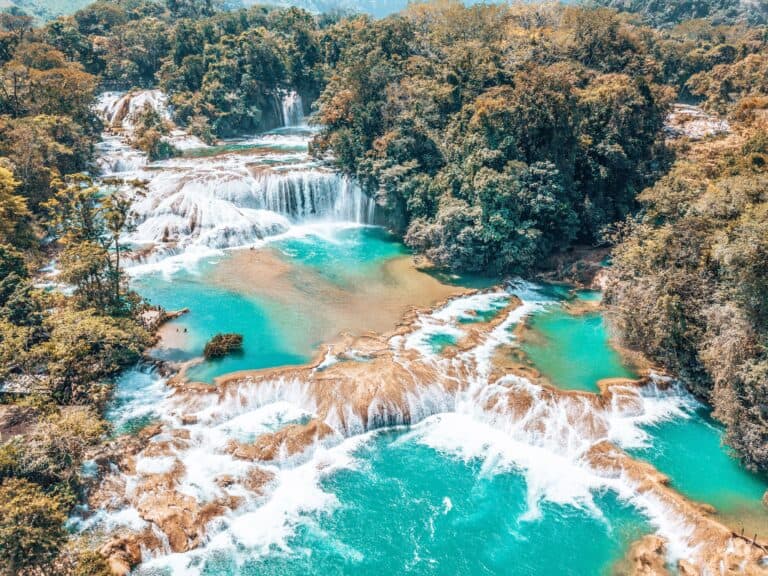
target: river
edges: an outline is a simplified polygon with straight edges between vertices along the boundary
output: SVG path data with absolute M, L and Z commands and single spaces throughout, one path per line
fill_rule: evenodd
M 569 304 L 599 300 L 598 294 L 519 282 L 501 284 L 483 279 L 439 278 L 418 267 L 405 247 L 383 229 L 374 203 L 351 181 L 310 157 L 301 101 L 291 93 L 281 102 L 286 128 L 208 148 L 192 142 L 182 157 L 150 164 L 116 135 L 104 139 L 101 163 L 111 175 L 147 181 L 146 190 L 135 197 L 136 227 L 126 239 L 143 255 L 130 269 L 133 287 L 154 304 L 191 312 L 165 326 L 155 356 L 173 362 L 191 362 L 187 378 L 219 389 L 174 389 L 153 369 L 139 366 L 121 376 L 109 414 L 117 432 L 132 434 L 154 422 L 164 426 L 126 470 L 114 472 L 114 485 L 79 525 L 82 530 L 149 534 L 137 574 L 284 575 L 297 574 L 596 574 L 609 572 L 639 537 L 657 533 L 668 541 L 667 562 L 699 560 L 702 543 L 690 520 L 663 492 L 641 489 L 631 474 L 608 474 L 594 465 L 594 448 L 606 441 L 669 476 L 672 487 L 687 497 L 716 507 L 715 519 L 736 530 L 768 532 L 762 497 L 767 482 L 745 470 L 721 443 L 722 431 L 703 407 L 679 387 L 663 381 L 639 390 L 626 383 L 601 396 L 598 380 L 639 377 L 612 346 L 600 311 L 578 311 Z M 206 341 L 219 331 L 244 334 L 244 352 L 213 362 L 196 362 Z M 276 443 L 276 453 L 256 458 L 242 455 L 265 438 Z M 393 382 L 389 375 L 401 370 L 417 384 Z M 363 408 L 358 409 L 358 390 L 374 386 Z M 115 94 L 101 108 L 114 110 L 121 96 Z M 176 516 L 163 512 L 175 505 L 188 511 Z

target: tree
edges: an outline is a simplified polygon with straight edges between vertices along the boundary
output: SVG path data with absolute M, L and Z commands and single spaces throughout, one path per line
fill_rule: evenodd
M 14 179 L 12 172 L 0 166 L 0 244 L 11 244 L 21 247 L 29 245 L 32 236 L 29 224 L 31 214 L 23 197 L 14 193 L 21 183 Z
M 360 18 L 338 23 L 326 48 L 332 51 L 334 70 L 319 101 L 318 116 L 324 127 L 312 146 L 317 152 L 332 151 L 340 168 L 356 176 L 366 191 L 376 198 L 398 230 L 406 230 L 405 241 L 440 265 L 456 269 L 523 273 L 574 242 L 599 243 L 602 228 L 633 210 L 637 193 L 661 174 L 666 156 L 662 132 L 670 94 L 657 83 L 660 67 L 654 58 L 648 38 L 610 10 L 591 10 L 575 7 L 546 7 L 462 6 L 458 1 L 411 7 L 403 15 L 375 22 Z
M 30 208 L 34 213 L 38 212 L 41 204 L 50 198 L 55 190 L 55 183 L 65 174 L 73 174 L 85 169 L 91 154 L 91 138 L 76 121 L 66 116 L 54 116 L 41 115 L 16 119 L 0 118 L 0 154 L 7 157 L 19 182 L 18 193 L 27 199 Z
M 76 12 L 74 18 L 77 24 L 80 33 L 87 35 L 107 35 L 114 27 L 124 24 L 128 22 L 128 15 L 125 8 L 112 2 L 98 1 Z
M 15 117 L 40 114 L 69 116 L 76 120 L 83 121 L 91 117 L 90 107 L 96 87 L 96 79 L 82 69 L 81 64 L 68 62 L 63 58 L 63 54 L 50 47 L 27 45 L 18 46 L 14 55 L 22 59 L 15 58 L 0 67 L 0 111 Z M 27 53 L 34 58 L 25 61 Z
M 103 406 L 109 395 L 110 389 L 104 385 L 104 379 L 112 377 L 139 360 L 144 349 L 152 343 L 151 335 L 131 318 L 115 318 L 104 315 L 103 310 L 65 308 L 46 318 L 45 326 L 50 336 L 49 340 L 39 346 L 48 363 L 47 367 L 52 383 L 54 396 L 62 403 Z
M 120 264 L 120 257 L 124 249 L 120 241 L 120 235 L 128 229 L 130 214 L 130 201 L 119 192 L 104 196 L 89 177 L 82 175 L 69 177 L 67 185 L 61 183 L 58 192 L 45 206 L 49 212 L 51 220 L 51 230 L 63 247 L 60 255 L 61 279 L 75 286 L 74 295 L 81 308 L 95 308 L 105 314 L 124 315 L 131 311 L 133 300 L 122 288 L 125 281 L 125 276 Z
M 645 210 L 628 224 L 614 253 L 605 300 L 615 308 L 614 319 L 625 345 L 638 349 L 676 374 L 699 396 L 708 398 L 715 409 L 714 415 L 726 425 L 726 439 L 750 467 L 768 470 L 768 424 L 764 408 L 768 399 L 765 381 L 768 360 L 764 344 L 768 339 L 768 283 L 768 195 L 768 163 L 757 160 L 764 149 L 764 125 L 742 127 L 738 136 L 713 142 L 701 142 L 682 149 L 669 174 L 639 196 Z
M 24 39 L 27 34 L 32 30 L 34 19 L 13 7 L 9 10 L 0 12 L 0 64 L 10 60 L 15 49 Z
M 93 408 L 85 406 L 60 408 L 54 407 L 50 414 L 42 415 L 25 436 L 23 445 L 19 451 L 15 474 L 46 486 L 66 485 L 70 489 L 76 489 L 80 481 L 80 470 L 87 450 L 101 439 L 107 431 L 108 425 L 96 412 Z
M 213 0 L 166 0 L 167 6 L 173 16 L 177 18 L 191 18 L 195 19 L 208 17 L 214 15 L 216 2 Z
M 117 192 L 112 194 L 103 200 L 103 211 L 105 226 L 107 231 L 110 236 L 112 244 L 112 251 L 115 258 L 115 262 L 113 275 L 114 279 L 114 291 L 113 298 L 116 303 L 122 301 L 121 286 L 121 282 L 122 278 L 120 260 L 121 253 L 124 249 L 120 242 L 120 236 L 130 228 L 131 204 L 131 200 L 122 194 Z
M 210 341 L 205 344 L 204 355 L 206 359 L 219 359 L 235 351 L 242 351 L 243 336 L 239 334 L 220 334 L 215 335 Z

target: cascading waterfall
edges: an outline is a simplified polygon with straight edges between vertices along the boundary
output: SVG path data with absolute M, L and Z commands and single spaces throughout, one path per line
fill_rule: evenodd
M 166 120 L 171 119 L 167 96 L 159 90 L 145 90 L 127 93 L 117 92 L 106 92 L 100 95 L 96 103 L 95 109 L 107 128 L 131 131 L 139 114 L 148 106 Z
M 141 550 L 143 563 L 134 574 L 298 574 L 339 573 L 339 551 L 346 557 L 340 573 L 391 573 L 416 565 L 410 574 L 467 574 L 467 566 L 493 566 L 494 553 L 505 554 L 490 573 L 509 573 L 512 557 L 518 573 L 534 573 L 522 558 L 529 549 L 539 573 L 595 574 L 600 565 L 542 570 L 543 555 L 575 563 L 586 555 L 581 548 L 600 538 L 600 526 L 619 534 L 626 527 L 612 521 L 618 504 L 606 506 L 605 495 L 637 510 L 668 543 L 668 558 L 698 559 L 698 542 L 720 544 L 721 530 L 712 522 L 671 495 L 666 483 L 619 450 L 641 449 L 650 441 L 644 426 L 683 417 L 690 398 L 667 385 L 641 389 L 627 383 L 611 382 L 601 394 L 558 390 L 505 366 L 506 347 L 514 345 L 515 327 L 524 316 L 552 305 L 552 297 L 532 284 L 522 284 L 456 298 L 430 312 L 410 312 L 389 337 L 370 335 L 334 342 L 314 364 L 232 375 L 219 380 L 215 389 L 194 386 L 169 389 L 159 375 L 134 372 L 121 382 L 110 417 L 118 430 L 127 431 L 157 420 L 163 428 L 116 465 L 89 504 L 96 513 L 79 525 L 122 531 L 108 546 L 120 559 L 122 550 Z M 105 170 L 146 181 L 146 189 L 135 195 L 136 228 L 129 239 L 157 251 L 192 253 L 196 247 L 229 249 L 319 223 L 338 225 L 375 223 L 375 205 L 352 181 L 311 160 L 306 150 L 307 130 L 290 129 L 228 144 L 197 157 L 193 154 L 148 166 L 117 137 L 102 144 Z M 442 480 L 445 455 L 452 461 L 481 462 L 479 475 L 464 465 L 474 495 L 483 492 L 497 473 L 522 476 L 521 510 L 509 509 L 509 482 L 483 499 L 461 502 L 458 482 L 446 485 L 436 514 L 407 526 L 400 520 L 431 506 L 429 491 Z M 415 473 L 400 484 L 380 475 L 369 484 L 374 499 L 342 502 L 359 475 L 371 474 L 370 455 L 406 445 Z M 286 93 L 281 112 L 286 126 L 302 124 L 300 97 Z M 500 511 L 504 521 L 473 542 L 473 523 L 491 511 Z M 130 100 L 114 97 L 103 109 L 112 126 L 132 107 Z M 408 541 L 390 549 L 370 535 L 385 525 L 387 537 L 407 535 Z M 343 535 L 343 523 L 323 512 L 351 508 L 352 537 Z M 379 489 L 391 484 L 407 496 L 398 501 Z M 385 461 L 405 470 L 403 452 Z M 426 485 L 417 493 L 406 492 L 422 476 Z M 522 524 L 537 520 L 536 530 L 517 532 Z M 453 508 L 457 502 L 447 530 L 438 524 Z M 329 483 L 323 482 L 341 469 L 350 472 Z M 564 553 L 549 554 L 554 541 Z M 578 534 L 571 549 L 562 542 Z M 360 526 L 366 526 L 366 542 L 360 540 Z M 487 543 L 478 558 L 466 558 Z M 417 568 L 421 555 L 430 568 Z M 356 514 L 370 504 L 370 516 Z M 434 554 L 445 543 L 443 558 Z M 406 423 L 410 430 L 390 430 Z M 543 546 L 535 549 L 537 532 Z
M 408 423 L 414 427 L 401 441 L 426 446 L 461 459 L 482 461 L 485 475 L 517 469 L 525 476 L 527 496 L 519 521 L 532 521 L 548 513 L 546 503 L 568 506 L 588 517 L 603 519 L 599 498 L 608 490 L 639 509 L 669 542 L 674 557 L 692 557 L 697 553 L 688 546 L 691 530 L 656 493 L 636 491 L 632 479 L 614 471 L 602 472 L 588 463 L 593 448 L 607 439 L 626 449 L 643 441 L 639 424 L 657 421 L 678 410 L 685 398 L 672 393 L 650 398 L 631 386 L 613 388 L 611 404 L 601 403 L 595 395 L 558 393 L 517 376 L 492 377 L 487 363 L 494 349 L 515 339 L 511 329 L 522 315 L 547 304 L 546 296 L 514 306 L 507 291 L 460 298 L 431 313 L 418 316 L 403 333 L 386 341 L 394 362 L 412 373 L 415 388 L 409 389 L 403 378 L 396 378 L 405 390 L 389 390 L 390 397 L 375 394 L 367 408 L 367 421 L 361 422 L 359 404 L 367 387 L 366 377 L 386 389 L 384 369 L 366 369 L 375 358 L 367 358 L 365 350 L 348 349 L 341 361 L 319 362 L 314 369 L 320 379 L 312 384 L 309 371 L 286 369 L 263 380 L 246 377 L 224 384 L 214 393 L 179 394 L 162 400 L 160 414 L 170 432 L 157 436 L 136 460 L 134 474 L 126 480 L 126 508 L 98 521 L 117 523 L 135 519 L 141 513 L 152 520 L 133 530 L 144 530 L 151 522 L 178 536 L 177 522 L 143 506 L 146 498 L 154 498 L 154 479 L 161 475 L 173 484 L 168 497 L 197 503 L 192 509 L 224 501 L 229 493 L 247 501 L 208 526 L 208 533 L 200 549 L 187 551 L 184 539 L 173 538 L 172 549 L 147 562 L 139 574 L 152 574 L 159 567 L 171 568 L 174 573 L 201 574 L 207 561 L 221 557 L 265 558 L 274 549 L 289 551 L 289 543 L 310 515 L 335 508 L 337 501 L 322 482 L 340 469 L 357 470 L 362 467 L 354 451 L 375 441 L 377 428 Z M 425 334 L 448 329 L 475 338 L 473 346 L 455 356 L 444 356 L 421 346 Z M 237 448 L 273 434 L 280 443 L 275 457 L 260 461 Z M 289 451 L 290 440 L 280 432 L 313 421 L 318 423 L 297 451 Z M 478 311 L 502 310 L 496 325 L 481 327 L 482 337 L 473 326 Z M 354 393 L 328 389 L 345 371 L 354 370 Z M 255 472 L 270 484 L 252 496 L 249 480 Z M 201 533 L 205 528 L 196 521 L 189 524 Z M 382 342 L 372 347 L 381 359 Z M 126 405 L 134 414 L 142 407 Z
M 284 127 L 296 127 L 304 124 L 304 117 L 303 102 L 301 96 L 295 91 L 289 91 L 282 96 L 281 103 L 282 121 Z
M 248 246 L 270 237 L 286 233 L 301 226 L 314 224 L 369 225 L 375 222 L 375 203 L 350 179 L 326 168 L 308 156 L 308 144 L 311 134 L 304 126 L 303 101 L 296 91 L 283 93 L 280 103 L 283 125 L 295 128 L 290 134 L 270 133 L 252 139 L 228 142 L 204 155 L 184 157 L 148 164 L 145 155 L 133 149 L 121 136 L 106 136 L 100 145 L 98 163 L 104 175 L 118 174 L 128 180 L 144 181 L 146 185 L 142 191 L 134 191 L 134 228 L 126 240 L 140 249 L 143 261 L 155 261 L 171 255 L 200 255 L 207 251 Z M 167 97 L 160 91 L 151 90 L 128 93 L 106 93 L 100 97 L 96 109 L 108 127 L 130 134 L 136 114 L 148 105 L 170 120 Z M 177 129 L 175 139 L 184 143 L 183 149 L 194 148 L 194 140 Z
M 256 198 L 262 208 L 287 216 L 296 221 L 304 221 L 315 218 L 340 221 L 346 221 L 361 224 L 373 224 L 375 203 L 368 197 L 349 179 L 334 173 L 316 170 L 311 171 L 268 174 L 256 178 L 258 192 Z
M 159 245 L 172 243 L 178 249 L 201 247 L 217 249 L 245 246 L 270 236 L 284 233 L 293 227 L 308 223 L 327 222 L 363 224 L 373 224 L 375 205 L 353 182 L 340 174 L 316 168 L 283 171 L 261 170 L 253 174 L 246 169 L 217 168 L 209 164 L 206 169 L 197 172 L 171 171 L 159 174 L 150 181 L 147 195 L 135 201 L 136 227 L 128 240 L 137 245 Z

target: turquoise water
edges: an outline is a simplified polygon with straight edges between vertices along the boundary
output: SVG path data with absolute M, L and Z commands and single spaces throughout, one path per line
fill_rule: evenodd
M 672 486 L 693 499 L 713 505 L 738 527 L 745 521 L 748 526 L 761 525 L 768 530 L 768 511 L 761 503 L 761 499 L 768 487 L 768 482 L 765 478 L 752 473 L 745 469 L 727 447 L 722 444 L 723 438 L 723 428 L 711 419 L 708 410 L 702 406 L 691 406 L 691 418 L 670 420 L 645 428 L 651 437 L 650 447 L 628 451 L 634 456 L 647 460 L 670 477 Z
M 377 432 L 353 452 L 356 464 L 326 476 L 320 484 L 334 504 L 306 512 L 283 548 L 272 548 L 264 555 L 248 549 L 203 552 L 192 563 L 207 576 L 376 575 L 382 574 L 439 575 L 609 574 L 633 540 L 653 530 L 642 513 L 604 488 L 591 489 L 594 508 L 545 500 L 538 503 L 539 515 L 530 517 L 529 479 L 524 469 L 477 457 L 462 458 L 423 444 L 412 431 L 402 429 Z M 244 333 L 244 354 L 197 366 L 190 375 L 205 380 L 235 370 L 303 363 L 309 358 L 296 347 L 303 328 L 299 313 L 264 298 L 228 290 L 207 280 L 218 262 L 203 262 L 196 271 L 181 271 L 169 280 L 159 275 L 138 278 L 136 287 L 152 301 L 171 309 L 188 307 L 193 311 L 173 324 L 188 335 L 182 349 L 166 351 L 167 358 L 182 359 L 198 356 L 208 338 L 219 331 Z M 746 472 L 721 444 L 722 433 L 702 409 L 692 410 L 690 418 L 679 418 L 647 427 L 649 448 L 632 450 L 634 456 L 648 460 L 671 477 L 672 484 L 690 498 L 713 504 L 729 519 L 754 512 L 767 485 L 763 479 Z M 525 341 L 522 347 L 533 363 L 559 387 L 596 391 L 598 379 L 634 376 L 611 346 L 601 313 L 573 315 L 554 301 L 533 314 L 529 322 L 537 338 Z M 313 270 L 336 286 L 351 287 L 380 271 L 382 264 L 405 253 L 404 248 L 379 228 L 351 228 L 327 237 L 313 236 L 283 240 L 274 245 L 285 260 L 296 266 Z M 163 393 L 155 376 L 132 374 L 122 380 L 112 414 L 120 431 L 129 432 L 158 416 L 154 412 L 131 409 L 131 405 Z M 502 297 L 464 322 L 488 321 L 506 304 Z M 428 342 L 436 352 L 456 342 L 450 334 L 434 334 Z M 545 299 L 562 300 L 567 292 L 558 286 L 539 289 Z M 169 569 L 146 568 L 140 574 L 173 574 Z M 582 300 L 600 300 L 599 292 L 578 294 Z
M 404 246 L 396 240 L 394 236 L 382 228 L 374 227 L 356 227 L 337 231 L 328 237 L 290 238 L 278 242 L 274 245 L 293 265 L 310 267 L 317 271 L 325 278 L 333 283 L 343 287 L 362 281 L 388 260 L 408 253 Z
M 456 345 L 457 341 L 453 335 L 440 333 L 430 334 L 428 339 L 428 343 L 434 353 L 442 353 L 447 347 Z
M 530 333 L 521 343 L 521 348 L 543 375 L 560 388 L 572 390 L 598 391 L 597 382 L 602 379 L 618 377 L 635 378 L 636 374 L 624 363 L 616 350 L 610 346 L 609 338 L 604 319 L 600 313 L 592 312 L 575 315 L 557 304 L 533 315 L 528 322 Z M 580 296 L 586 301 L 599 299 L 599 293 L 587 292 Z
M 500 297 L 489 302 L 488 308 L 472 311 L 475 313 L 471 316 L 464 316 L 459 319 L 459 323 L 463 324 L 482 323 L 491 321 L 509 304 L 509 297 Z
M 115 394 L 106 413 L 106 417 L 113 425 L 112 435 L 134 434 L 146 426 L 158 420 L 161 415 L 156 412 L 156 406 L 165 396 L 167 392 L 163 381 L 151 367 L 146 366 L 128 370 L 121 375 L 116 384 Z
M 201 264 L 197 272 L 181 271 L 175 274 L 170 283 L 160 275 L 144 276 L 135 283 L 136 289 L 152 303 L 171 309 L 189 308 L 190 312 L 172 323 L 172 327 L 184 333 L 183 347 L 158 351 L 157 355 L 164 359 L 177 361 L 200 357 L 206 342 L 218 332 L 231 332 L 244 334 L 243 352 L 196 366 L 190 372 L 190 377 L 207 381 L 216 376 L 234 371 L 307 362 L 308 357 L 292 350 L 288 335 L 280 322 L 276 309 L 263 300 L 254 298 L 207 283 L 205 279 L 214 263 L 209 262 Z
M 184 151 L 183 155 L 187 157 L 202 158 L 215 156 L 229 152 L 245 152 L 262 149 L 284 152 L 293 152 L 306 154 L 308 150 L 307 135 L 311 134 L 311 130 L 304 127 L 293 127 L 289 128 L 281 128 L 265 133 L 261 136 L 254 139 L 237 139 L 202 148 L 196 148 Z M 289 138 L 271 139 L 273 135 L 288 136 L 298 136 L 294 141 Z M 275 161 L 284 164 L 284 159 Z
M 332 516 L 320 519 L 317 533 L 306 529 L 299 537 L 323 552 L 295 561 L 272 559 L 264 563 L 262 574 L 326 574 L 342 565 L 341 573 L 358 574 L 408 573 L 413 574 L 599 574 L 621 557 L 628 543 L 649 530 L 640 516 L 608 494 L 599 496 L 596 503 L 606 517 L 599 519 L 587 512 L 568 505 L 542 504 L 540 518 L 525 521 L 527 488 L 524 475 L 513 471 L 485 473 L 480 460 L 461 461 L 411 441 L 400 441 L 401 432 L 382 433 L 360 451 L 365 464 L 358 470 L 340 472 L 325 483 L 340 501 L 340 509 Z M 360 554 L 344 554 L 354 549 Z
M 761 525 L 768 531 L 768 513 L 760 501 L 768 486 L 766 479 L 746 470 L 723 442 L 723 428 L 709 417 L 709 411 L 691 398 L 684 400 L 684 412 L 688 417 L 679 417 L 643 427 L 649 435 L 647 448 L 629 450 L 632 455 L 645 460 L 670 477 L 671 485 L 690 498 L 709 504 L 718 509 L 731 524 L 738 526 L 743 518 L 749 517 L 748 526 Z M 523 343 L 522 347 L 535 366 L 555 384 L 563 388 L 597 391 L 596 383 L 599 379 L 617 377 L 634 377 L 633 372 L 623 364 L 617 352 L 611 347 L 602 314 L 598 312 L 578 315 L 569 314 L 567 310 L 556 305 L 534 313 L 529 321 L 536 338 Z M 600 292 L 579 293 L 580 300 L 600 300 Z
M 351 469 L 342 470 L 322 481 L 322 489 L 336 497 L 335 507 L 307 515 L 283 550 L 271 549 L 269 554 L 253 557 L 245 549 L 234 555 L 231 551 L 207 551 L 198 567 L 205 576 L 377 575 L 388 574 L 431 575 L 510 575 L 553 574 L 593 576 L 608 573 L 630 542 L 652 530 L 637 511 L 608 492 L 595 494 L 596 513 L 573 506 L 542 502 L 538 518 L 528 519 L 526 475 L 513 469 L 489 471 L 481 459 L 464 460 L 445 454 L 412 439 L 404 429 L 380 432 L 353 453 L 358 463 Z M 142 575 L 172 574 L 166 569 L 141 570 Z
M 243 352 L 214 361 L 204 362 L 190 369 L 189 378 L 209 382 L 217 376 L 236 371 L 306 363 L 321 341 L 306 342 L 306 318 L 299 302 L 291 307 L 261 296 L 228 289 L 209 280 L 224 255 L 198 264 L 194 270 L 181 269 L 169 278 L 159 273 L 140 276 L 134 280 L 134 288 L 152 303 L 170 310 L 189 308 L 190 312 L 171 323 L 170 328 L 178 330 L 183 342 L 178 348 L 157 351 L 159 358 L 175 361 L 187 360 L 201 356 L 206 342 L 218 332 L 232 332 L 244 335 Z M 405 248 L 381 228 L 353 227 L 336 231 L 326 236 L 310 236 L 285 239 L 272 244 L 282 256 L 294 266 L 312 269 L 333 284 L 343 288 L 353 288 L 391 259 L 406 253 Z

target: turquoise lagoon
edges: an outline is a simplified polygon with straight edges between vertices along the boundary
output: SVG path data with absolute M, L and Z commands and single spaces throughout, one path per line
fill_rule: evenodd
M 594 512 L 579 506 L 543 502 L 534 518 L 529 515 L 526 473 L 490 455 L 467 458 L 426 445 L 424 436 L 439 432 L 440 423 L 428 422 L 412 431 L 391 430 L 375 433 L 353 452 L 354 463 L 320 482 L 320 489 L 333 497 L 321 510 L 304 515 L 288 540 L 267 550 L 206 550 L 181 563 L 152 563 L 137 572 L 142 576 L 181 574 L 180 566 L 202 575 L 275 576 L 344 574 L 370 576 L 388 574 L 439 575 L 513 575 L 552 574 L 585 575 L 608 574 L 633 540 L 652 530 L 638 511 L 609 492 L 597 492 L 594 497 Z
M 172 310 L 188 308 L 191 312 L 171 323 L 170 330 L 178 330 L 180 346 L 157 351 L 157 355 L 164 360 L 183 361 L 200 357 L 206 342 L 218 332 L 236 332 L 244 335 L 244 352 L 212 362 L 204 362 L 189 370 L 189 377 L 209 382 L 217 376 L 240 370 L 265 368 L 307 362 L 321 344 L 321 340 L 306 342 L 307 322 L 321 311 L 309 309 L 300 301 L 289 305 L 254 291 L 250 294 L 240 290 L 229 289 L 210 280 L 218 266 L 232 255 L 224 254 L 201 260 L 192 266 L 169 273 L 156 272 L 136 277 L 134 287 L 153 304 Z M 339 289 L 342 296 L 381 272 L 382 264 L 406 253 L 405 248 L 382 229 L 373 227 L 349 227 L 324 235 L 312 234 L 275 241 L 270 247 L 295 270 L 318 276 Z M 315 283 L 308 282 L 299 286 L 310 302 L 311 291 L 317 289 Z
M 456 574 L 609 574 L 634 539 L 658 529 L 638 507 L 600 484 L 579 486 L 578 474 L 562 483 L 563 470 L 534 466 L 513 456 L 520 447 L 496 446 L 501 441 L 494 431 L 460 415 L 433 416 L 415 427 L 383 430 L 344 442 L 353 446 L 333 449 L 342 452 L 345 463 L 317 480 L 286 536 L 277 542 L 254 541 L 251 545 L 211 546 L 182 557 L 154 560 L 138 570 L 139 575 L 189 573 L 209 575 L 377 574 L 392 573 L 451 575 Z M 672 478 L 673 485 L 690 497 L 717 506 L 728 519 L 758 504 L 767 483 L 744 470 L 721 444 L 721 431 L 694 401 L 685 395 L 674 417 L 646 427 L 646 447 L 630 450 L 635 456 L 648 460 Z M 304 356 L 291 353 L 291 336 L 267 304 L 228 292 L 211 292 L 200 271 L 216 264 L 211 261 L 186 278 L 180 291 L 175 275 L 165 297 L 193 308 L 203 306 L 206 318 L 198 323 L 194 313 L 182 320 L 191 333 L 244 327 L 260 344 L 231 361 L 234 367 L 274 366 L 303 361 Z M 577 356 L 562 383 L 557 369 L 548 373 L 555 384 L 573 388 L 572 382 L 586 383 L 591 379 L 633 375 L 610 346 L 604 322 L 598 313 L 572 315 L 561 305 L 567 293 L 556 287 L 534 287 L 534 295 L 544 303 L 527 319 L 559 354 Z M 315 267 L 339 284 L 358 281 L 351 272 L 354 261 L 369 274 L 379 264 L 402 254 L 402 249 L 373 229 L 363 228 L 340 233 L 353 244 L 319 242 L 317 238 L 289 241 L 283 255 L 295 265 Z M 458 322 L 492 318 L 502 308 L 506 298 L 499 297 Z M 249 529 L 247 523 L 224 527 L 213 542 L 226 535 L 236 541 Z M 453 343 L 449 335 L 436 334 L 429 340 L 435 351 Z M 548 356 L 530 355 L 532 363 L 542 370 Z M 156 278 L 149 280 L 158 295 L 165 281 Z M 360 244 L 374 247 L 361 257 Z M 461 440 L 451 436 L 458 429 Z
M 598 393 L 598 380 L 615 377 L 632 378 L 637 375 L 623 362 L 618 352 L 611 347 L 603 315 L 598 312 L 588 312 L 577 314 L 571 314 L 566 307 L 558 304 L 547 307 L 532 316 L 527 322 L 530 332 L 521 344 L 521 348 L 543 375 L 563 389 L 583 390 Z M 588 301 L 599 299 L 599 292 L 580 292 L 572 298 Z

